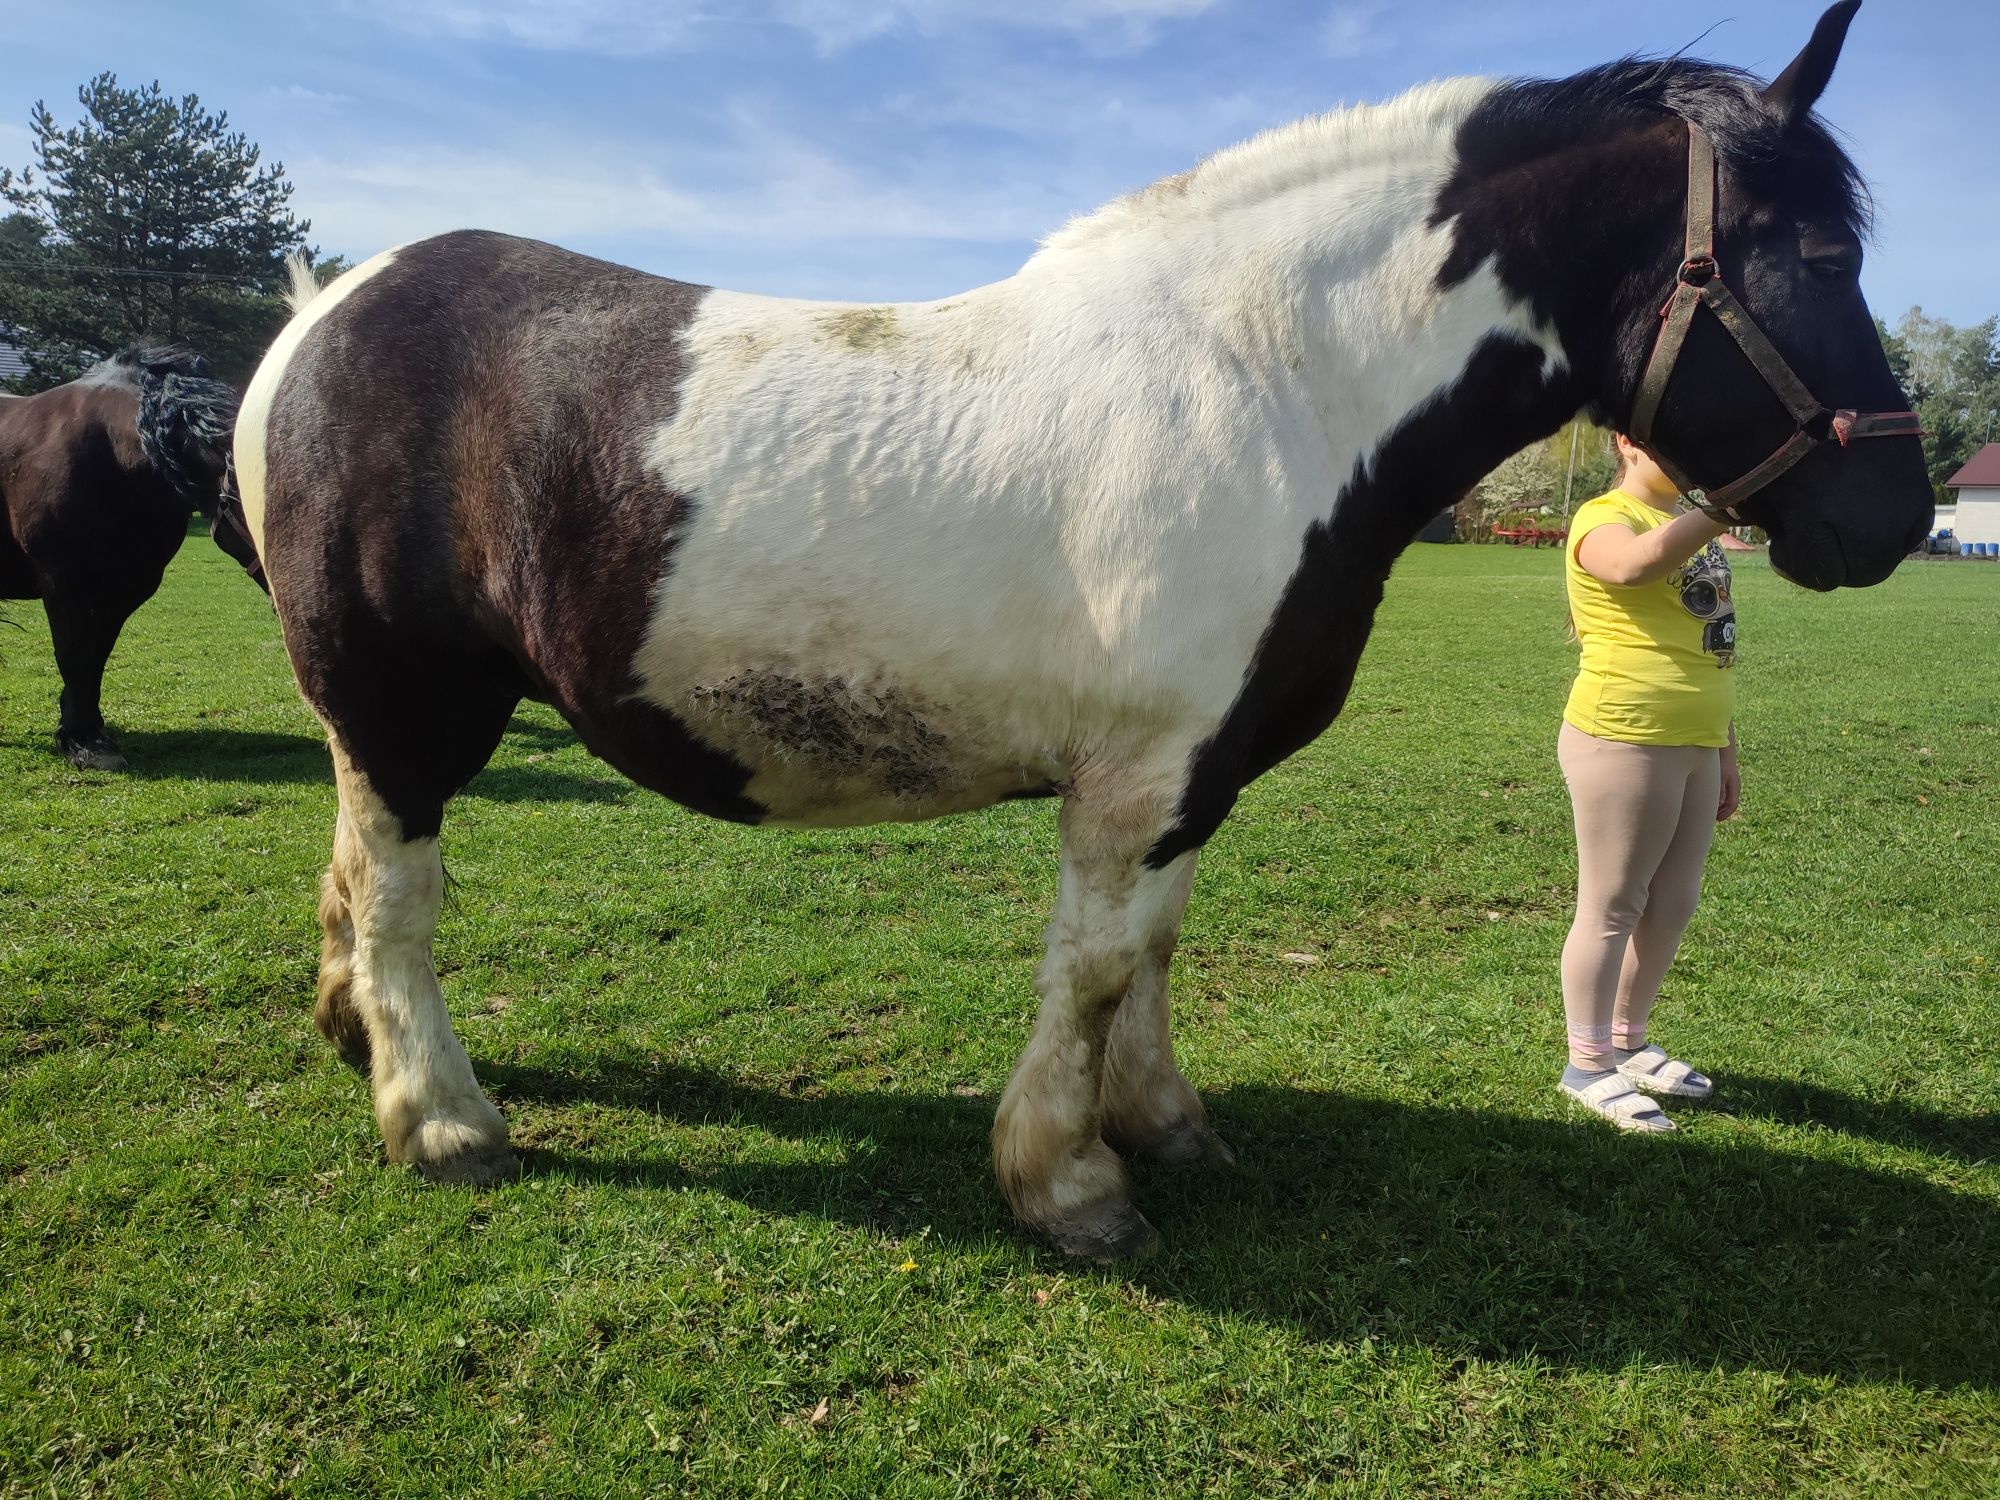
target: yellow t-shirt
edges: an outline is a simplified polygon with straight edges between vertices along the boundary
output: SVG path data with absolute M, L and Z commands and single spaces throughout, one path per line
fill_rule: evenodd
M 1581 648 L 1579 669 L 1563 716 L 1570 725 L 1597 738 L 1640 744 L 1726 746 L 1735 706 L 1735 616 L 1727 556 L 1714 540 L 1665 580 L 1634 586 L 1609 585 L 1589 574 L 1577 561 L 1577 549 L 1588 532 L 1605 523 L 1621 523 L 1641 535 L 1674 517 L 1616 489 L 1579 508 L 1567 538 L 1565 574 L 1570 611 Z

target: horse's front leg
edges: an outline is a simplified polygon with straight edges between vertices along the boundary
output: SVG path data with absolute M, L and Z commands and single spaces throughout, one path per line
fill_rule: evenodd
M 1041 1006 L 1034 1031 L 1003 1096 L 993 1132 L 994 1163 L 1001 1187 L 1020 1219 L 1069 1254 L 1101 1261 L 1132 1255 L 1149 1247 L 1158 1235 L 1132 1204 L 1123 1163 L 1103 1138 L 1102 1092 L 1108 1042 L 1120 1004 L 1164 932 L 1169 949 L 1189 887 L 1193 856 L 1186 854 L 1161 870 L 1147 867 L 1144 857 L 1171 812 L 1171 798 L 1165 792 L 1140 796 L 1072 794 L 1062 813 L 1062 867 L 1057 907 L 1037 980 Z
M 1113 1021 L 1107 1043 L 1101 1099 L 1103 1138 L 1126 1157 L 1145 1157 L 1168 1163 L 1232 1163 L 1235 1154 L 1210 1126 L 1201 1099 L 1175 1065 L 1168 998 L 1168 974 L 1194 873 L 1194 855 L 1182 862 L 1179 891 L 1170 894 Z
M 101 687 L 105 667 L 123 624 L 136 607 L 91 596 L 88 591 L 48 587 L 43 600 L 62 686 L 56 740 L 59 753 L 80 769 L 124 771 L 128 764 L 101 715 Z

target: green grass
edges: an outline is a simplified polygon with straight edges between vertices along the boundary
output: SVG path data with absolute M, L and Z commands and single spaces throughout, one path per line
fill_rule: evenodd
M 530 1159 L 523 1181 L 492 1193 L 430 1188 L 383 1163 L 364 1090 L 311 1031 L 315 888 L 334 818 L 328 763 L 262 600 L 207 543 L 193 539 L 114 657 L 106 703 L 135 768 L 126 778 L 75 773 L 49 753 L 56 679 L 37 612 L 0 637 L 0 1484 L 10 1494 L 597 1495 L 620 1493 L 1663 1495 L 2000 1495 L 2000 671 L 2000 568 L 1911 565 L 1874 592 L 1815 598 L 1741 562 L 1744 817 L 1721 833 L 1701 911 L 1660 1009 L 1660 1035 L 1720 1081 L 1670 1141 L 1631 1140 L 1571 1114 L 1553 1087 L 1562 1041 L 1555 972 L 1574 870 L 1553 738 L 1569 664 L 1553 553 L 1420 547 L 1400 567 L 1347 714 L 1316 746 L 1254 787 L 1204 857 L 1175 978 L 1182 1061 L 1243 1160 L 1230 1172 L 1142 1172 L 1139 1199 L 1167 1246 L 1135 1267 L 1079 1272 L 1013 1230 L 986 1167 L 989 1115 L 1032 1016 L 1028 985 L 1054 883 L 1052 809 L 1023 803 L 944 823 L 811 836 L 706 823 L 620 782 L 543 710 L 526 711 L 445 829 L 456 892 L 438 938 L 445 989 L 462 1036 Z

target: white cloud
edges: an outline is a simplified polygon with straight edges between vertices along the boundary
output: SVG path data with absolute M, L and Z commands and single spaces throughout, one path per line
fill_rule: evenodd
M 1216 0 L 1062 0 L 1053 4 L 1023 4 L 1018 0 L 759 0 L 754 5 L 635 0 L 345 0 L 349 12 L 418 33 L 506 43 L 531 49 L 588 52 L 617 56 L 699 48 L 706 32 L 742 26 L 779 25 L 808 33 L 822 52 L 832 53 L 879 35 L 902 30 L 935 35 L 980 25 L 1066 32 L 1124 46 L 1144 45 L 1159 22 L 1200 14 Z
M 715 246 L 780 258 L 792 250 L 896 239 L 950 245 L 1016 241 L 1025 249 L 1077 206 L 1044 181 L 998 180 L 969 188 L 954 181 L 898 180 L 861 171 L 795 138 L 769 133 L 712 153 L 675 150 L 672 160 L 690 176 L 679 177 L 661 167 L 662 154 L 629 144 L 577 146 L 535 140 L 512 147 L 392 149 L 369 158 L 304 158 L 295 163 L 294 179 L 310 186 L 297 199 L 326 248 L 354 255 L 451 228 L 481 227 L 528 235 L 579 248 L 606 245 L 660 247 L 645 262 L 670 274 L 694 274 L 669 262 L 669 250 Z
M 272 85 L 267 92 L 279 102 L 329 108 L 354 102 L 352 96 L 345 93 L 310 89 L 298 83 L 283 87 Z
M 1043 70 L 995 69 L 922 91 L 905 92 L 882 101 L 878 111 L 921 129 L 962 124 L 1002 132 L 1020 139 L 1073 144 L 1078 151 L 1102 155 L 1107 141 L 1140 148 L 1149 155 L 1188 156 L 1178 166 L 1192 165 L 1194 156 L 1234 142 L 1310 109 L 1309 103 L 1289 112 L 1279 90 L 1255 93 L 1238 87 L 1209 93 L 1122 83 Z
M 598 52 L 617 55 L 668 50 L 684 45 L 697 27 L 717 17 L 691 5 L 633 3 L 629 0 L 412 0 L 348 0 L 343 8 L 372 22 L 385 23 L 423 35 L 439 35 L 469 40 L 500 42 L 537 50 Z
M 1019 0 L 878 0 L 875 4 L 856 5 L 847 0 L 770 0 L 773 18 L 810 33 L 822 51 L 834 51 L 870 37 L 904 28 L 932 36 L 981 25 L 1094 34 L 1096 40 L 1127 46 L 1145 45 L 1160 22 L 1194 16 L 1211 7 L 1215 0 L 1059 0 L 1055 3 L 1023 3 Z
M 1376 0 L 1354 0 L 1354 3 L 1339 3 L 1331 8 L 1321 28 L 1321 42 L 1327 54 L 1335 58 L 1353 58 L 1388 50 L 1393 40 L 1377 26 L 1389 6 Z

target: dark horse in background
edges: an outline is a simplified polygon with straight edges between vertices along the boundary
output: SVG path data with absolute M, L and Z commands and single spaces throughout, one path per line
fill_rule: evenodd
M 1033 1034 L 1000 1104 L 992 1141 L 999 1182 L 1022 1220 L 1070 1253 L 1105 1259 L 1142 1249 L 1154 1234 L 1131 1200 L 1126 1159 L 1229 1160 L 1172 1052 L 1167 977 L 1198 854 L 1248 783 L 1317 736 L 1342 708 L 1396 556 L 1451 497 L 1579 411 L 1644 438 L 1704 505 L 1766 527 L 1774 566 L 1816 590 L 1880 582 L 1925 534 L 1933 509 L 1920 446 L 1857 282 L 1867 210 L 1854 167 L 1813 112 L 1858 0 L 1845 0 L 1773 83 L 1689 59 L 1618 62 L 1561 80 L 1451 80 L 1272 131 L 1068 225 L 1010 278 L 937 302 L 859 306 L 751 296 L 666 280 L 502 234 L 455 233 L 386 251 L 318 293 L 300 268 L 297 311 L 247 389 L 234 445 L 245 522 L 258 541 L 301 690 L 329 731 L 340 804 L 323 896 L 319 1026 L 370 1079 L 388 1156 L 440 1179 L 492 1181 L 519 1164 L 451 1026 L 431 954 L 444 883 L 438 839 L 447 801 L 482 768 L 524 696 L 553 703 L 597 756 L 695 810 L 744 822 L 811 827 L 934 817 L 1025 795 L 1060 798 L 1061 874 Z
M 101 714 L 100 695 L 104 667 L 125 621 L 156 592 L 196 510 L 211 520 L 211 534 L 224 551 L 251 567 L 256 559 L 246 535 L 223 518 L 231 433 L 239 401 L 230 386 L 208 377 L 206 361 L 187 350 L 132 348 L 101 362 L 79 379 L 30 396 L 0 400 L 0 599 L 42 600 L 63 685 L 56 738 L 59 751 L 78 768 L 115 771 L 127 765 Z

